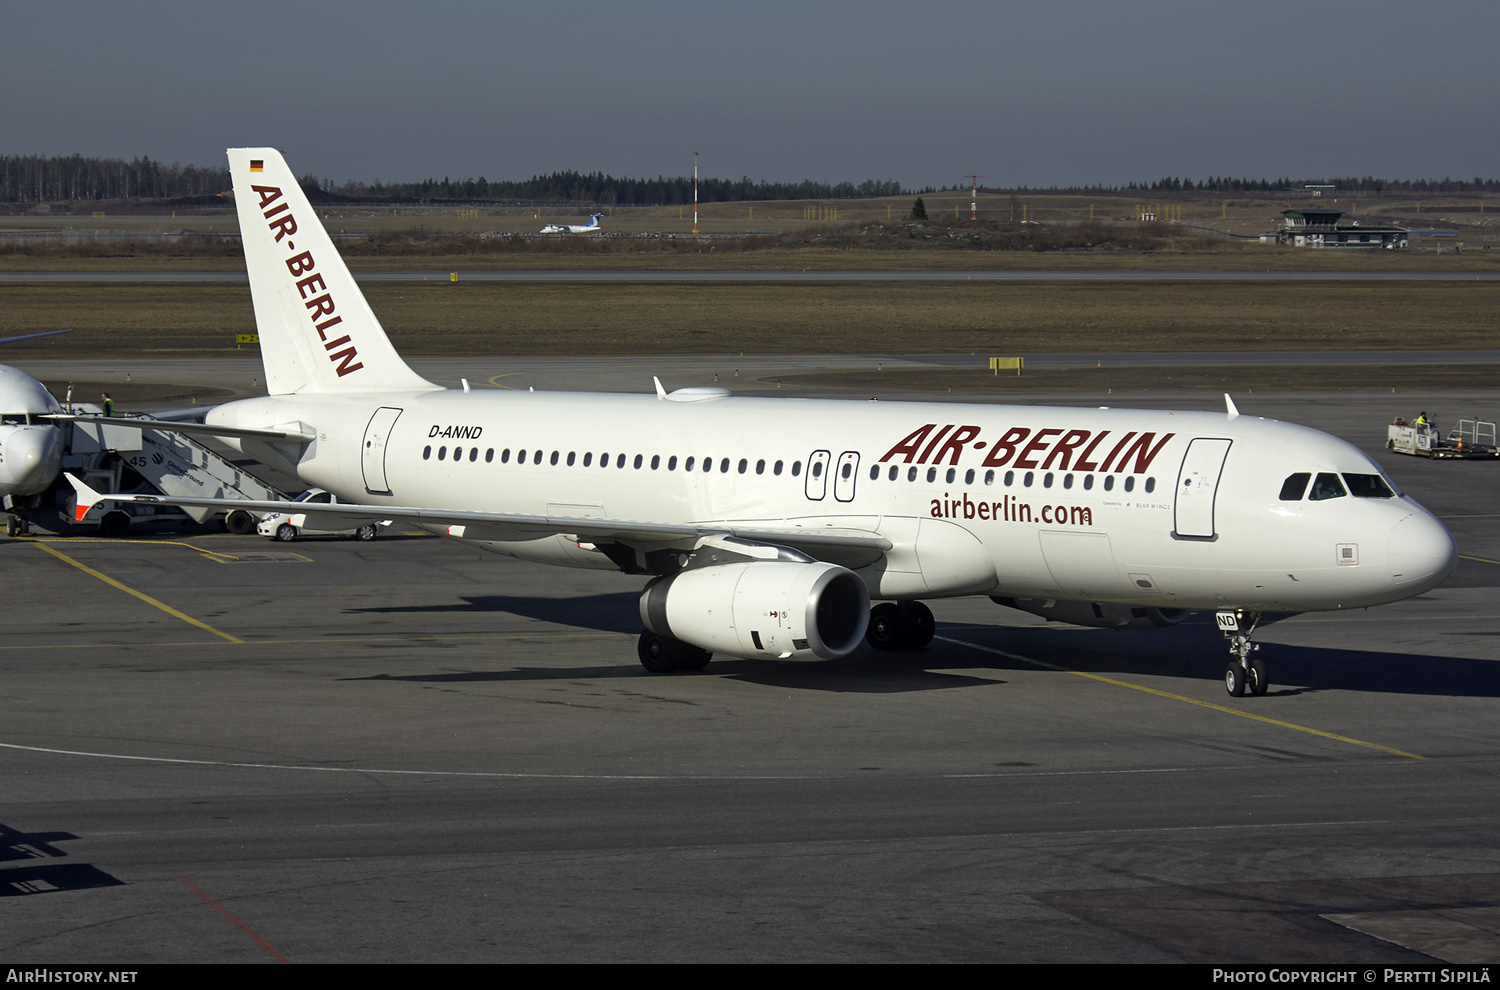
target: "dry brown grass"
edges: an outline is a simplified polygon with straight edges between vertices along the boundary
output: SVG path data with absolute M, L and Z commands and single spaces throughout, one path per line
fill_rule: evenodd
M 813 353 L 955 353 L 1000 354 L 1082 351 L 1117 351 L 1492 348 L 1500 303 L 1500 283 L 1159 283 L 876 285 L 562 285 L 461 282 L 367 285 L 365 291 L 400 352 L 410 354 Z M 255 330 L 248 288 L 241 285 L 0 285 L 0 337 L 72 325 L 75 335 L 7 347 L 6 356 L 96 356 L 234 351 L 233 335 Z

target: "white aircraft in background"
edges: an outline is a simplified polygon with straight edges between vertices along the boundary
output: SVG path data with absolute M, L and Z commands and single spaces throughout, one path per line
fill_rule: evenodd
M 57 479 L 66 447 L 64 432 L 48 417 L 64 409 L 40 382 L 16 368 L 0 365 L 0 507 L 22 512 Z M 63 329 L 0 339 L 0 345 L 72 331 Z M 7 519 L 7 530 L 13 535 L 19 531 L 19 519 Z
M 1105 627 L 1170 625 L 1190 610 L 1213 610 L 1231 645 L 1224 683 L 1232 695 L 1264 693 L 1269 682 L 1249 636 L 1263 613 L 1356 608 L 1407 599 L 1439 584 L 1456 565 L 1455 543 L 1437 519 L 1398 489 L 1369 455 L 1320 431 L 1228 411 L 1220 413 L 734 397 L 712 386 L 641 395 L 448 390 L 421 379 L 397 355 L 278 151 L 231 148 L 229 159 L 270 395 L 218 405 L 206 417 L 244 452 L 338 495 L 338 504 L 300 507 L 351 527 L 376 519 L 400 520 L 475 546 L 529 560 L 642 574 L 640 660 L 651 672 L 702 668 L 714 651 L 742 657 L 838 659 L 866 640 L 881 649 L 921 647 L 933 637 L 934 619 L 922 599 L 977 595 L 1051 619 Z M 220 500 L 134 496 L 118 500 L 217 506 Z M 104 497 L 74 479 L 80 513 Z M 272 512 L 285 504 L 233 501 L 233 507 Z
M 541 233 L 548 234 L 569 233 L 574 234 L 593 233 L 601 231 L 600 220 L 602 213 L 594 213 L 587 224 L 559 224 L 549 225 L 542 228 Z

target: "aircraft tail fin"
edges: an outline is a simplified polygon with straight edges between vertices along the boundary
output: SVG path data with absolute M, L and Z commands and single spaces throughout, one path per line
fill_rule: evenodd
M 272 148 L 240 148 L 227 151 L 268 389 L 271 394 L 428 390 L 438 388 L 414 373 L 396 352 L 281 153 Z

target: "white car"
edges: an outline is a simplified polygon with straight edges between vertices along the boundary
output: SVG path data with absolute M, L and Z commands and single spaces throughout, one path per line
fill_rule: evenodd
M 272 513 L 262 518 L 257 527 L 258 535 L 283 542 L 290 542 L 302 535 L 333 536 L 349 536 L 357 540 L 366 541 L 374 539 L 380 529 L 391 524 L 390 519 L 367 523 L 356 528 L 329 529 L 320 525 L 315 516 L 293 511 Z M 338 502 L 334 494 L 323 489 L 313 488 L 297 496 L 292 503 L 305 502 L 329 504 Z

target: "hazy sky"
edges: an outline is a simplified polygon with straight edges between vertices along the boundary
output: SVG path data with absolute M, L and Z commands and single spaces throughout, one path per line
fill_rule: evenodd
M 220 165 L 226 146 L 269 145 L 283 149 L 293 169 L 334 179 L 521 178 L 565 168 L 640 177 L 689 174 L 697 150 L 705 176 L 786 180 L 896 179 L 908 186 L 947 185 L 979 172 L 988 186 L 1117 183 L 1174 176 L 1461 178 L 1500 176 L 1494 49 L 1500 34 L 1500 5 L 1493 0 L 1412 3 L 1354 0 L 967 2 L 575 2 L 516 4 L 459 0 L 241 3 L 56 1 L 9 5 L 4 17 L 0 154 L 84 154 Z

